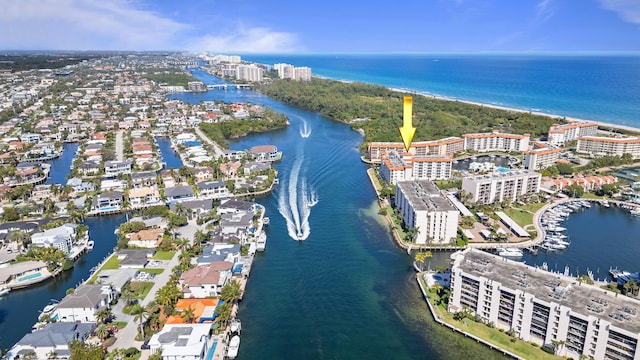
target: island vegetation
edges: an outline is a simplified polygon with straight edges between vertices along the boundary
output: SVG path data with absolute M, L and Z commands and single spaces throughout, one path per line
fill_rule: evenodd
M 250 120 L 232 120 L 215 123 L 200 123 L 200 128 L 206 135 L 210 139 L 219 144 L 227 144 L 228 139 L 233 139 L 245 136 L 254 133 L 264 132 L 284 127 L 288 125 L 288 118 L 284 114 L 275 112 L 273 109 L 267 108 L 261 113 L 250 112 Z
M 153 81 L 159 84 L 170 86 L 182 86 L 186 88 L 189 82 L 198 81 L 197 79 L 181 70 L 174 68 L 166 68 L 162 69 L 152 68 L 144 69 L 143 76 L 148 79 Z
M 262 84 L 256 89 L 268 96 L 306 110 L 317 112 L 336 121 L 348 123 L 355 129 L 363 129 L 365 134 L 364 143 L 375 141 L 402 141 L 398 128 L 402 123 L 402 97 L 412 94 L 392 90 L 381 86 L 355 82 L 349 83 L 325 79 L 315 78 L 308 82 L 300 82 L 287 79 Z M 485 132 L 497 129 L 504 132 L 515 133 L 528 133 L 535 137 L 546 133 L 550 125 L 563 122 L 563 119 L 537 115 L 525 112 L 510 111 L 484 106 L 424 96 L 413 96 L 413 125 L 418 127 L 413 141 L 422 141 L 433 140 L 451 136 L 459 136 L 464 133 Z

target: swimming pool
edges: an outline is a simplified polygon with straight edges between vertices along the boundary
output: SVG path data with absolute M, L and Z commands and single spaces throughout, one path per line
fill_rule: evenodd
M 502 167 L 497 167 L 495 171 L 497 172 L 504 173 L 510 173 L 511 171 L 510 169 Z
M 37 273 L 31 274 L 26 276 L 20 277 L 16 280 L 19 282 L 22 282 L 34 279 L 42 276 L 43 275 L 39 272 Z
M 211 348 L 209 350 L 205 359 L 207 360 L 211 360 L 213 358 L 218 341 L 218 339 L 214 337 Z
M 103 207 L 99 209 L 102 211 L 108 211 L 117 210 L 121 207 L 117 206 L 109 206 L 107 207 Z
M 443 280 L 444 279 L 440 276 L 438 275 L 434 275 L 432 276 L 434 280 L 439 282 Z
M 243 268 L 243 264 L 241 263 L 237 263 L 239 264 L 234 265 L 232 272 L 235 273 L 241 273 Z

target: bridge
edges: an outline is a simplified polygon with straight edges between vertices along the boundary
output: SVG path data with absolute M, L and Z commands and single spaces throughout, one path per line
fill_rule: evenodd
M 238 89 L 251 89 L 251 84 L 209 84 L 208 86 L 207 84 L 207 89 L 211 90 L 220 89 L 226 90 L 230 88 L 233 89 L 233 88 Z

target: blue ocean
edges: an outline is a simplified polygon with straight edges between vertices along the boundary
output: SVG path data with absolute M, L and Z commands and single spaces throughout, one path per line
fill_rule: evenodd
M 288 63 L 297 66 L 311 66 L 313 75 L 338 80 L 365 82 L 424 94 L 542 113 L 563 117 L 585 119 L 640 128 L 640 54 L 612 54 L 588 55 L 546 54 L 471 54 L 467 55 L 441 54 L 411 54 L 287 55 L 283 54 L 271 55 L 244 54 L 241 59 L 262 64 Z

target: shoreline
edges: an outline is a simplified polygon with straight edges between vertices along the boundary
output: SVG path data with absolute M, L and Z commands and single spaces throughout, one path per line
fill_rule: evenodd
M 366 84 L 381 86 L 389 90 L 400 93 L 405 94 L 422 96 L 426 98 L 430 98 L 438 100 L 457 102 L 506 111 L 522 113 L 529 113 L 535 115 L 547 117 L 554 119 L 558 119 L 565 122 L 578 121 L 592 122 L 597 123 L 599 128 L 617 129 L 640 134 L 640 127 L 635 127 L 626 125 L 622 125 L 596 120 L 579 118 L 528 110 L 515 108 L 510 107 L 454 98 L 444 96 L 410 89 L 406 89 L 391 87 L 384 85 L 373 83 L 368 83 Z M 355 81 L 334 79 L 329 77 L 314 75 L 313 77 L 320 79 L 336 81 L 344 83 L 349 83 L 360 82 L 362 81 Z

